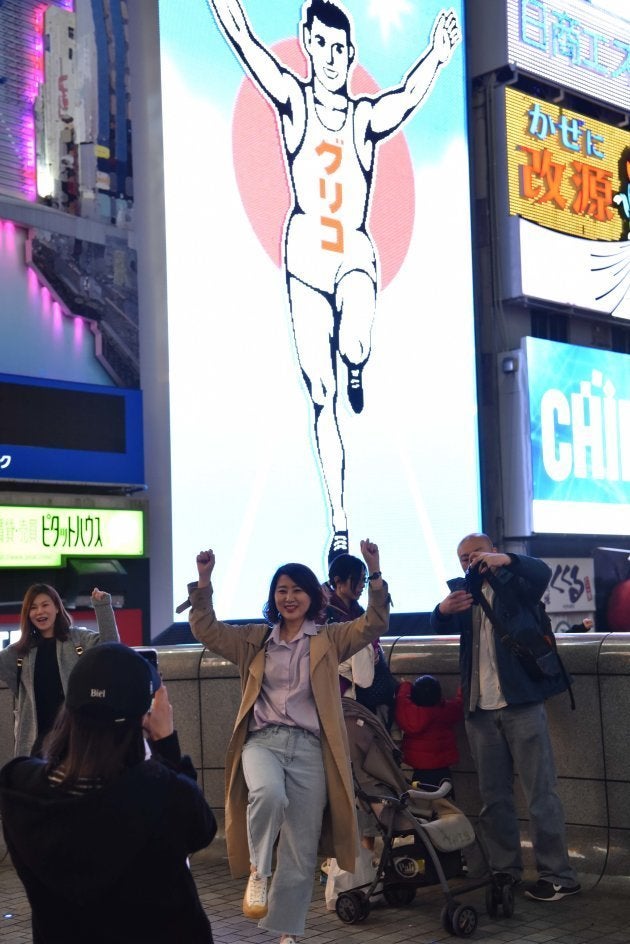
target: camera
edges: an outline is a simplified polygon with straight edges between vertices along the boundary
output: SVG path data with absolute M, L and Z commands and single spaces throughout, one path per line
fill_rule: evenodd
M 463 585 L 463 589 L 472 596 L 474 604 L 479 604 L 481 599 L 482 587 L 484 580 L 484 575 L 480 572 L 479 563 L 475 565 L 471 565 L 465 570 Z

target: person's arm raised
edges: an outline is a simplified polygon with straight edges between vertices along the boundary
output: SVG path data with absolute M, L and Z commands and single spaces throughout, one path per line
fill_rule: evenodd
M 243 7 L 239 0 L 208 0 L 209 5 L 227 40 L 248 73 L 264 94 L 269 97 L 280 110 L 284 110 L 289 103 L 291 95 L 301 91 L 297 80 L 262 43 L 255 34 Z
M 439 72 L 449 61 L 455 48 L 461 42 L 461 33 L 454 10 L 442 11 L 438 15 L 434 23 L 431 40 L 426 50 L 406 74 L 404 81 L 399 86 L 385 91 L 373 100 L 369 120 L 368 135 L 376 139 L 385 137 L 395 131 L 421 104 L 428 94 Z
M 380 589 L 383 585 L 380 569 L 380 555 L 378 545 L 367 539 L 360 541 L 361 552 L 367 567 L 369 585 L 371 589 Z

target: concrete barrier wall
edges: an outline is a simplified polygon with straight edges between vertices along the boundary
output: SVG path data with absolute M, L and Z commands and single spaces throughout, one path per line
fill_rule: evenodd
M 571 855 L 578 871 L 598 875 L 630 875 L 630 755 L 627 730 L 630 714 L 630 634 L 589 634 L 558 637 L 562 658 L 573 677 L 577 709 L 572 712 L 567 694 L 558 695 L 547 703 L 557 766 L 559 790 L 565 806 Z M 167 685 L 183 750 L 191 755 L 208 800 L 220 817 L 224 804 L 224 757 L 240 697 L 240 682 L 235 666 L 196 645 L 159 650 L 160 670 Z M 458 637 L 404 637 L 384 640 L 384 647 L 395 675 L 412 679 L 418 674 L 431 673 L 440 679 L 446 696 L 454 694 L 459 683 L 458 662 Z M 460 758 L 454 778 L 458 804 L 473 818 L 480 808 L 476 779 L 462 724 L 459 736 Z M 11 758 L 13 749 L 13 700 L 7 689 L 0 686 L 0 764 Z M 525 849 L 529 850 L 524 800 L 518 791 Z

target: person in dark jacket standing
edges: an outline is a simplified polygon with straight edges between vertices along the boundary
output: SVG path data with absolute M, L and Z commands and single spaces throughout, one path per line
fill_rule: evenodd
M 212 932 L 187 864 L 187 855 L 210 844 L 216 832 L 216 820 L 195 781 L 195 772 L 189 759 L 181 756 L 166 690 L 154 668 L 135 651 L 117 643 L 104 643 L 84 653 L 69 676 L 66 702 L 45 742 L 43 758 L 15 758 L 0 771 L 0 809 L 7 846 L 32 908 L 33 944 L 174 944 L 213 944 Z M 147 760 L 143 725 L 152 756 Z
M 523 870 L 518 817 L 514 802 L 513 779 L 517 772 L 527 800 L 530 822 L 530 835 L 540 879 L 526 888 L 525 895 L 539 901 L 556 901 L 581 890 L 568 859 L 564 812 L 556 787 L 556 774 L 544 700 L 566 688 L 566 681 L 561 674 L 538 681 L 531 678 L 514 652 L 500 641 L 489 618 L 461 580 L 448 581 L 451 592 L 431 613 L 431 627 L 435 633 L 460 633 L 460 664 L 466 731 L 478 775 L 483 806 L 479 818 L 491 869 L 502 882 L 519 883 Z M 543 561 L 522 555 L 498 553 L 488 535 L 476 533 L 464 537 L 456 549 L 463 571 L 478 577 L 480 590 L 493 614 L 510 636 L 525 633 L 535 625 L 534 606 L 539 602 L 552 573 Z

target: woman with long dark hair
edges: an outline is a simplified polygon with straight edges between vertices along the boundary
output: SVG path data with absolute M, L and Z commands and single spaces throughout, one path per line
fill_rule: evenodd
M 97 617 L 98 632 L 74 626 L 57 590 L 48 584 L 36 583 L 28 588 L 23 600 L 20 618 L 21 635 L 17 642 L 0 651 L 0 679 L 9 687 L 17 701 L 15 720 L 15 756 L 39 753 L 44 738 L 53 725 L 58 711 L 63 702 L 70 672 L 84 651 L 103 641 L 119 641 L 119 636 L 109 594 L 94 587 L 91 599 Z
M 354 795 L 340 697 L 338 665 L 387 629 L 390 596 L 380 574 L 378 545 L 363 540 L 360 547 L 369 571 L 370 596 L 366 613 L 351 622 L 325 624 L 325 599 L 318 579 L 308 567 L 293 562 L 279 567 L 272 579 L 264 612 L 269 624 L 230 625 L 217 621 L 212 604 L 210 578 L 216 561 L 212 549 L 197 555 L 198 584 L 190 587 L 192 632 L 206 647 L 239 666 L 243 694 L 226 760 L 226 835 L 230 865 L 234 876 L 250 873 L 242 908 L 247 917 L 260 918 L 260 926 L 280 935 L 281 944 L 295 944 L 296 936 L 303 934 L 306 915 L 311 898 L 318 843 L 347 870 L 354 870 L 357 839 Z M 276 840 L 276 869 L 267 894 Z
M 119 643 L 105 643 L 83 654 L 69 677 L 65 704 L 43 746 L 44 758 L 15 758 L 0 771 L 0 807 L 7 846 L 31 904 L 34 944 L 174 944 L 212 944 L 212 933 L 187 864 L 188 855 L 210 844 L 216 832 L 215 818 L 195 782 L 196 775 L 190 759 L 181 756 L 168 696 L 156 670 L 139 654 Z

